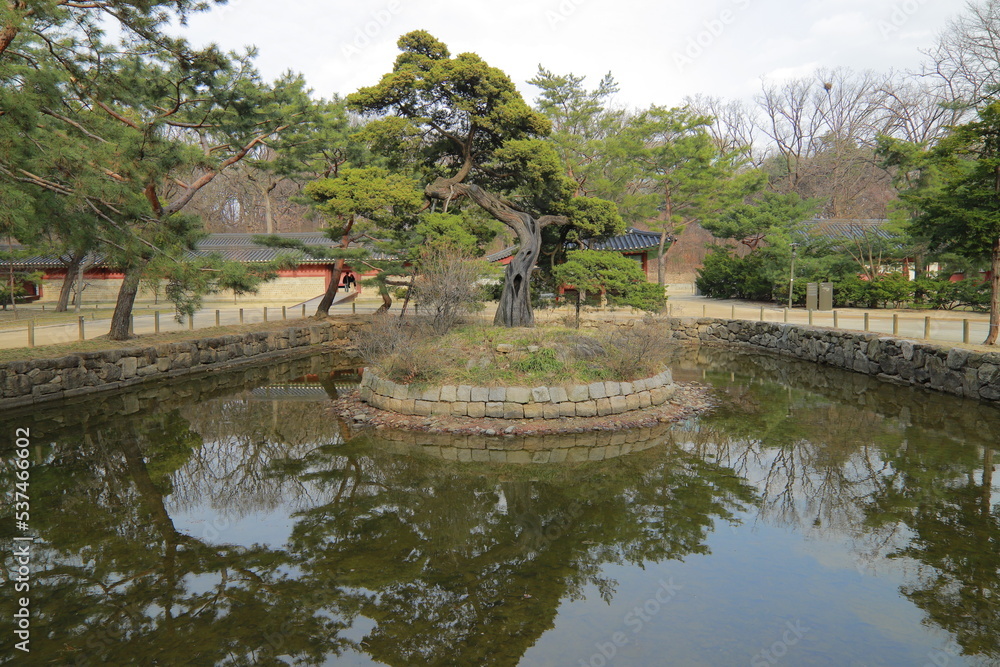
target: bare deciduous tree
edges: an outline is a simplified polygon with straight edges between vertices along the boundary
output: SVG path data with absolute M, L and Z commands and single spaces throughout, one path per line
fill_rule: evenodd
M 701 115 L 710 116 L 714 119 L 709 131 L 720 153 L 727 154 L 736 151 L 749 167 L 760 168 L 763 164 L 766 155 L 761 122 L 757 108 L 741 100 L 725 100 L 718 97 L 698 95 L 685 99 L 685 105 Z
M 764 82 L 757 102 L 761 111 L 761 131 L 770 141 L 770 159 L 763 163 L 771 173 L 771 186 L 780 192 L 795 192 L 804 197 L 817 197 L 827 200 L 822 214 L 829 217 L 869 218 L 885 216 L 885 204 L 894 196 L 889 176 L 873 156 L 876 138 L 892 126 L 891 116 L 887 113 L 887 76 L 868 71 L 857 73 L 844 68 L 833 70 L 819 70 L 811 77 L 781 82 Z
M 1000 85 L 1000 0 L 985 0 L 981 2 L 968 2 L 965 13 L 955 18 L 940 35 L 936 44 L 924 53 L 928 59 L 922 74 L 948 87 L 950 100 L 964 102 L 970 106 L 976 105 L 989 95 L 994 93 Z
M 431 246 L 422 253 L 419 272 L 414 282 L 414 291 L 417 303 L 426 308 L 432 313 L 431 325 L 436 333 L 442 334 L 453 328 L 463 316 L 481 308 L 484 295 L 483 287 L 480 281 L 491 273 L 489 265 L 484 261 L 476 258 L 450 245 Z

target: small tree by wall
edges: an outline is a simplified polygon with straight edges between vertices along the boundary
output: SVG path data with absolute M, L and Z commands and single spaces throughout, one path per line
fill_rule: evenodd
M 616 252 L 577 250 L 569 253 L 567 261 L 553 269 L 553 275 L 560 284 L 574 287 L 578 293 L 576 316 L 576 326 L 580 324 L 580 304 L 586 297 L 587 292 L 602 292 L 611 304 L 627 306 L 651 312 L 659 312 L 664 308 L 665 300 L 664 288 L 657 284 L 649 283 L 641 266 L 634 261 Z

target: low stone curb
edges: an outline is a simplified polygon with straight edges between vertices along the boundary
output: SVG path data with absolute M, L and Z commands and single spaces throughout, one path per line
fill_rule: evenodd
M 507 419 L 558 419 L 562 417 L 592 417 L 619 414 L 663 404 L 673 396 L 676 390 L 670 369 L 651 377 L 630 382 L 597 382 L 585 385 L 522 387 L 475 387 L 467 385 L 424 386 L 400 384 L 379 377 L 371 369 L 365 368 L 360 389 L 360 399 L 376 408 L 400 414 L 424 416 L 439 415 L 464 416 L 475 418 L 489 417 Z

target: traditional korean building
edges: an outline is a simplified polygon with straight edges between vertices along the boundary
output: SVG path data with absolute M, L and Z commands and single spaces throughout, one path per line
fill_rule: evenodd
M 659 232 L 644 231 L 634 228 L 629 228 L 625 234 L 613 237 L 603 241 L 591 241 L 582 246 L 572 245 L 567 249 L 575 249 L 579 247 L 585 247 L 593 250 L 617 252 L 639 263 L 649 279 L 656 281 L 656 253 L 660 236 Z M 487 261 L 508 265 L 517 251 L 517 246 L 513 246 L 487 256 Z
M 261 246 L 252 239 L 257 234 L 241 233 L 208 234 L 197 244 L 192 256 L 207 256 L 216 254 L 227 260 L 263 265 L 274 260 L 281 254 L 297 256 L 294 268 L 280 270 L 276 279 L 262 285 L 257 295 L 240 296 L 240 300 L 277 301 L 304 301 L 324 293 L 332 280 L 334 260 L 312 258 L 298 251 Z M 70 263 L 69 258 L 52 255 L 34 255 L 0 263 L 20 272 L 42 272 L 42 281 L 24 286 L 30 295 L 20 301 L 56 302 Z M 124 277 L 123 272 L 102 255 L 85 257 L 83 264 L 84 302 L 114 302 Z M 321 232 L 275 234 L 282 238 L 299 241 L 309 246 L 335 249 L 341 245 Z M 345 273 L 348 269 L 359 279 L 378 273 L 361 262 L 355 267 L 345 263 Z M 152 298 L 156 296 L 145 287 L 139 298 Z M 232 293 L 222 292 L 217 298 L 233 297 Z M 378 254 L 374 259 L 385 259 Z M 7 250 L 19 250 L 16 246 Z

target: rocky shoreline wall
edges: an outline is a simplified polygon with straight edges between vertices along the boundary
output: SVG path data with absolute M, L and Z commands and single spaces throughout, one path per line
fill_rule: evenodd
M 346 318 L 341 321 L 327 321 L 314 324 L 294 326 L 274 331 L 243 333 L 149 346 L 76 353 L 60 358 L 8 362 L 0 365 L 0 407 L 9 409 L 83 396 L 97 392 L 118 390 L 145 382 L 228 369 L 245 363 L 257 363 L 277 357 L 288 358 L 290 351 L 313 354 L 315 346 L 335 343 L 347 346 L 347 333 L 360 322 Z
M 672 397 L 676 389 L 669 369 L 650 378 L 627 382 L 597 382 L 583 385 L 524 387 L 475 387 L 467 385 L 423 386 L 399 384 L 379 377 L 369 369 L 365 369 L 360 390 L 360 399 L 377 408 L 400 414 L 425 416 L 438 415 L 466 416 L 474 418 L 491 417 L 507 419 L 557 419 L 563 417 L 590 417 L 611 415 L 661 405 Z
M 838 330 L 792 324 L 708 318 L 674 318 L 663 320 L 664 334 L 677 342 L 730 347 L 796 358 L 861 373 L 889 383 L 921 387 L 991 403 L 1000 403 L 1000 352 L 985 352 L 897 338 L 883 334 Z M 348 345 L 348 332 L 365 324 L 362 317 L 345 317 L 314 324 L 294 326 L 275 331 L 245 333 L 165 344 L 72 354 L 61 358 L 0 363 L 0 408 L 9 409 L 127 388 L 143 382 L 196 374 L 312 352 L 311 347 L 326 344 Z M 436 399 L 433 389 L 414 391 L 388 387 L 362 386 L 369 395 L 400 402 L 400 409 L 413 403 L 413 414 L 443 414 L 479 415 L 481 402 L 483 416 L 526 419 L 571 416 L 604 416 L 634 409 L 656 405 L 652 388 L 641 383 L 593 383 L 563 398 L 558 388 L 542 387 L 515 390 L 511 398 L 491 387 L 483 400 L 472 400 L 472 387 L 439 387 Z M 657 389 L 656 400 L 663 404 L 670 396 L 670 378 Z M 595 324 L 625 326 L 625 322 L 601 321 Z M 384 408 L 392 410 L 396 403 L 387 403 Z M 482 399 L 482 387 L 475 398 Z
M 1000 401 L 1000 352 L 980 352 L 958 347 L 947 348 L 932 344 L 893 337 L 883 334 L 839 330 L 791 324 L 707 318 L 673 318 L 666 321 L 671 337 L 679 342 L 719 345 L 740 349 L 747 349 L 792 357 L 865 374 L 886 382 L 922 387 L 964 397 L 993 402 Z

